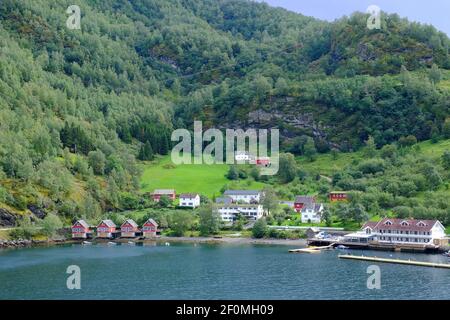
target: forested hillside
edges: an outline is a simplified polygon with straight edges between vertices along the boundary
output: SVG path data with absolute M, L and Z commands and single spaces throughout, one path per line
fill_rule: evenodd
M 378 147 L 404 139 L 441 139 L 450 137 L 449 49 L 450 39 L 432 27 L 409 22 L 394 15 L 383 15 L 382 30 L 367 30 L 365 14 L 356 14 L 332 23 L 325 22 L 262 4 L 240 0 L 78 0 L 82 15 L 81 30 L 68 30 L 66 9 L 73 1 L 23 0 L 3 0 L 0 10 L 0 207 L 15 212 L 38 211 L 54 212 L 68 219 L 75 217 L 95 217 L 108 210 L 124 209 L 139 201 L 139 160 L 152 160 L 155 154 L 167 154 L 170 149 L 170 133 L 173 128 L 191 128 L 193 119 L 204 120 L 204 127 L 280 127 L 283 137 L 283 149 L 302 155 L 306 141 L 312 141 L 318 152 L 357 150 L 371 135 Z

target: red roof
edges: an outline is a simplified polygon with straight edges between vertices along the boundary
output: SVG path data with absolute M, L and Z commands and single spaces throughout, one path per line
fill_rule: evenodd
M 378 222 L 367 222 L 362 228 L 370 227 L 375 230 L 393 230 L 416 231 L 426 231 L 426 232 L 430 231 L 433 227 L 439 220 L 423 220 L 409 219 L 389 218 L 385 218 Z

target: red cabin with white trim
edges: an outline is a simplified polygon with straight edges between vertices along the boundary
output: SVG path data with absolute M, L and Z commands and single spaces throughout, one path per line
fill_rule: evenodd
M 143 233 L 143 235 L 145 238 L 149 238 L 156 237 L 157 233 L 158 224 L 152 219 L 150 217 L 144 224 L 142 229 Z
M 78 220 L 72 225 L 71 230 L 72 234 L 72 238 L 77 239 L 86 239 L 91 232 L 89 226 L 86 221 L 82 220 Z
M 113 221 L 109 220 L 102 220 L 100 224 L 97 227 L 97 237 L 100 238 L 112 238 L 114 233 L 116 232 L 116 226 Z
M 171 189 L 157 189 L 151 194 L 153 201 L 158 202 L 161 198 L 162 196 L 166 196 L 169 200 L 174 201 L 176 198 L 176 194 L 175 190 Z
M 329 200 L 332 202 L 343 201 L 347 201 L 348 199 L 348 192 L 344 191 L 334 191 L 329 193 Z
M 127 219 L 121 226 L 121 237 L 132 238 L 136 237 L 136 233 L 140 231 L 139 230 L 138 226 L 134 220 L 130 219 Z

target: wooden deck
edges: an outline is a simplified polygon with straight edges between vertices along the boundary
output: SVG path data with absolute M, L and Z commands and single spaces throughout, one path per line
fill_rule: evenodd
M 374 241 L 366 243 L 354 242 L 337 241 L 334 239 L 322 239 L 312 238 L 307 240 L 308 245 L 313 246 L 324 246 L 329 245 L 334 243 L 335 246 L 342 245 L 346 246 L 353 249 L 362 249 L 375 250 L 386 251 L 409 252 L 427 253 L 434 252 L 441 252 L 445 251 L 444 248 L 440 248 L 439 246 L 429 244 L 425 245 L 416 244 L 412 243 L 408 244 L 407 243 L 403 244 L 385 243 Z
M 423 262 L 424 261 L 407 260 L 393 259 L 373 257 L 362 256 L 346 255 L 339 255 L 338 257 L 342 259 L 344 259 L 364 261 L 376 262 L 385 263 L 397 264 L 410 265 L 426 267 L 441 268 L 450 269 L 450 264 L 441 263 Z

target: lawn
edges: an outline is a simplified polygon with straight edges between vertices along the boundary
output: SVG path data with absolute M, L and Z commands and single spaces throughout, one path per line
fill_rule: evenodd
M 151 163 L 146 164 L 141 179 L 141 189 L 145 192 L 150 192 L 156 189 L 175 189 L 177 194 L 191 192 L 196 192 L 211 197 L 214 195 L 218 196 L 221 194 L 220 191 L 225 184 L 233 183 L 225 177 L 228 170 L 229 166 L 225 164 L 219 164 L 209 165 L 205 164 L 197 165 L 193 164 L 173 165 L 171 163 L 170 157 L 163 157 Z M 265 184 L 253 181 L 251 178 L 246 180 L 241 180 L 235 187 L 246 189 L 262 189 Z
M 304 157 L 298 157 L 297 160 L 300 169 L 304 169 L 310 171 L 317 171 L 321 174 L 328 176 L 332 176 L 336 172 L 342 170 L 345 166 L 349 164 L 354 160 L 361 160 L 363 156 L 362 157 L 362 152 L 355 152 L 353 153 L 339 153 L 336 159 L 333 159 L 333 156 L 330 154 L 319 154 L 316 160 L 312 162 L 308 160 Z
M 319 154 L 316 160 L 312 162 L 306 159 L 306 157 L 297 157 L 297 162 L 300 168 L 319 172 L 319 173 L 327 176 L 331 176 L 336 172 L 341 170 L 350 163 L 355 160 L 359 161 L 364 158 L 362 150 L 351 153 L 339 153 L 335 160 L 331 154 Z M 450 150 L 450 139 L 446 139 L 435 143 L 428 141 L 421 142 L 416 145 L 419 147 L 418 153 L 435 158 L 439 158 L 446 150 Z

